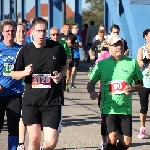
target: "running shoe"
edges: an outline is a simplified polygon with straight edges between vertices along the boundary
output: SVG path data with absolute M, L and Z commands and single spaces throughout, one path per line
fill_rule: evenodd
M 138 136 L 139 139 L 144 139 L 146 136 L 146 131 L 144 127 L 141 127 L 140 130 L 140 132 Z
M 107 144 L 106 143 L 102 144 L 104 143 L 101 143 L 101 150 L 107 150 Z
M 71 83 L 71 88 L 76 88 L 73 83 L 72 85 Z
M 66 91 L 69 92 L 69 88 L 67 84 L 66 87 Z
M 23 143 L 22 145 L 18 145 L 17 150 L 25 150 L 25 147 Z

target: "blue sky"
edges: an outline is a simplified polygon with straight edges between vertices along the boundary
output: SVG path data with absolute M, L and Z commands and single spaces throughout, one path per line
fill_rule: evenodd
M 34 5 L 34 0 L 26 0 L 26 7 L 27 13 Z M 4 13 L 7 14 L 9 13 L 9 7 L 8 3 L 9 5 L 9 0 L 5 0 L 4 3 Z M 70 5 L 69 6 L 72 8 L 73 12 L 75 10 L 74 6 L 75 4 L 75 0 L 66 0 L 66 3 Z M 82 8 L 84 9 L 88 7 L 88 4 L 85 3 L 85 0 L 81 0 L 82 2 Z M 21 10 L 21 6 L 20 8 L 21 5 L 20 0 L 18 2 L 18 12 L 22 11 Z M 41 0 L 41 3 L 48 3 L 48 0 Z

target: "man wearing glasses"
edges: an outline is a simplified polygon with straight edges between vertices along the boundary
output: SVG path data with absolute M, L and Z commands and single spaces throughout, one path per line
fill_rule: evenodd
M 61 126 L 61 98 L 60 92 L 62 88 L 60 82 L 67 69 L 68 65 L 66 62 L 67 58 L 65 50 L 61 43 L 51 40 L 46 40 L 46 32 L 48 25 L 47 21 L 39 16 L 32 21 L 31 29 L 31 33 L 35 39 L 32 43 L 27 44 L 21 48 L 17 56 L 14 67 L 13 71 L 11 73 L 13 79 L 19 80 L 25 78 L 25 89 L 23 97 L 22 111 L 22 115 L 23 123 L 26 125 L 29 136 L 29 145 L 28 149 L 36 149 L 36 150 L 40 149 L 41 133 L 41 125 L 43 128 L 44 136 L 43 149 L 54 149 L 58 141 L 59 134 Z
M 90 94 L 90 99 L 95 100 L 99 96 L 97 91 L 95 93 L 95 84 L 100 80 L 102 84 L 102 89 L 100 95 L 100 106 L 101 114 L 103 115 L 102 120 L 106 129 L 108 133 L 108 137 L 107 150 L 127 150 L 130 146 L 132 139 L 132 99 L 131 101 L 133 91 L 139 91 L 142 87 L 143 82 L 142 81 L 143 76 L 139 66 L 136 60 L 123 55 L 124 51 L 123 50 L 123 42 L 121 38 L 117 35 L 112 35 L 108 41 L 109 45 L 110 57 L 103 60 L 96 64 L 95 66 L 89 74 L 90 80 L 87 85 L 87 89 Z M 135 81 L 135 85 L 132 86 L 133 80 Z M 118 139 L 117 133 L 121 134 Z M 117 144 L 117 139 L 119 141 Z
M 71 50 L 68 45 L 66 41 L 64 40 L 59 39 L 59 29 L 55 27 L 52 27 L 50 30 L 50 39 L 54 41 L 56 41 L 62 44 L 66 51 L 67 57 L 68 64 L 69 63 L 71 63 L 72 59 L 72 54 Z M 63 107 L 64 104 L 64 92 L 66 89 L 66 75 L 65 73 L 62 79 L 62 94 L 61 101 Z
M 114 24 L 110 27 L 111 35 L 119 35 L 120 29 L 120 27 L 118 25 Z M 126 40 L 122 39 L 124 42 L 124 55 L 129 56 L 129 50 Z

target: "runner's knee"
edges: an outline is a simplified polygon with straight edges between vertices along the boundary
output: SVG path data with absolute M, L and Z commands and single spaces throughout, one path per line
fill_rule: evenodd
M 50 149 L 54 149 L 56 147 L 58 140 L 56 139 L 52 139 L 48 138 L 50 139 L 45 139 L 44 142 L 46 144 L 44 144 L 48 150 L 48 147 Z

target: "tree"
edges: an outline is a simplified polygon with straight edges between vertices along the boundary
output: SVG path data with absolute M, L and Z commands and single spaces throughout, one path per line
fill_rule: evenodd
M 95 25 L 98 26 L 101 24 L 103 24 L 104 20 L 103 22 L 104 10 L 103 0 L 86 0 L 85 2 L 90 4 L 88 8 L 83 10 L 82 15 L 82 22 L 83 24 L 88 23 L 88 25 L 91 20 L 95 21 Z

